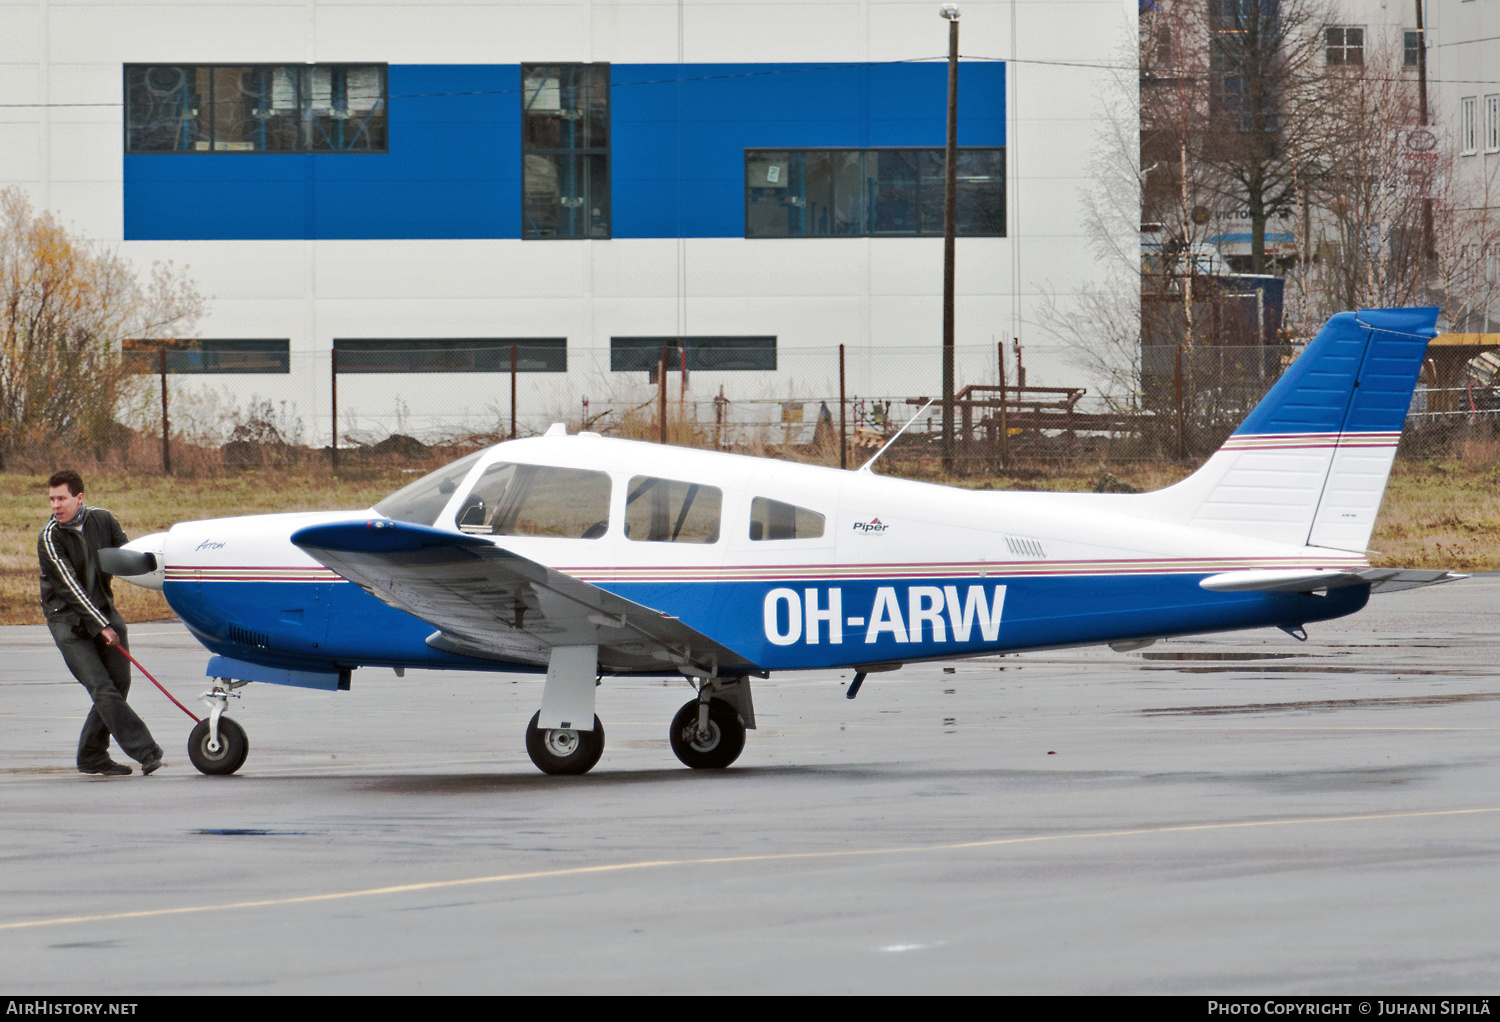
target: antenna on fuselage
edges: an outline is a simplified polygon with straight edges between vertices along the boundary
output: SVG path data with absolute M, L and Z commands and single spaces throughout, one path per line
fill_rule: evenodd
M 877 451 L 875 455 L 860 467 L 857 471 L 864 472 L 871 472 L 873 465 L 885 452 L 922 414 L 936 399 L 930 399 Z

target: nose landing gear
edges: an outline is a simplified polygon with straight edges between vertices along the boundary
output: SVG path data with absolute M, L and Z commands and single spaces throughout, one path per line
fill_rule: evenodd
M 249 682 L 216 677 L 213 687 L 199 698 L 210 706 L 210 717 L 198 722 L 190 734 L 188 745 L 189 757 L 195 768 L 206 775 L 229 775 L 237 771 L 243 764 L 248 754 L 248 741 L 244 729 L 234 720 L 223 715 L 230 697 L 239 698 L 236 690 Z

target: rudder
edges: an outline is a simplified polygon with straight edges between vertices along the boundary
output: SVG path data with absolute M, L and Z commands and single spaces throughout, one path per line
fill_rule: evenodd
M 1155 514 L 1186 524 L 1279 542 L 1364 552 L 1367 546 L 1429 340 L 1435 335 L 1437 308 L 1369 310 L 1334 315 L 1233 434 L 1200 470 L 1183 482 L 1152 495 Z

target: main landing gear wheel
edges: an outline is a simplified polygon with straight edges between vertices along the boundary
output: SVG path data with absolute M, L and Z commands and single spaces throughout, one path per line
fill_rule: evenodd
M 526 735 L 526 747 L 532 761 L 543 772 L 554 775 L 580 775 L 590 770 L 601 758 L 605 742 L 605 734 L 599 718 L 595 715 L 593 731 L 570 729 L 542 729 L 538 727 L 539 710 L 528 724 Z
M 231 718 L 220 716 L 218 723 L 218 748 L 211 748 L 210 721 L 206 719 L 199 721 L 191 731 L 188 743 L 188 755 L 194 767 L 206 775 L 229 775 L 235 773 L 244 763 L 248 754 L 248 741 L 244 729 Z
M 694 699 L 683 705 L 675 715 L 671 724 L 669 736 L 672 749 L 681 762 L 694 769 L 725 769 L 737 759 L 743 750 L 746 738 L 746 729 L 737 711 L 726 701 L 715 699 L 708 702 L 709 714 L 706 728 L 700 730 L 700 700 Z

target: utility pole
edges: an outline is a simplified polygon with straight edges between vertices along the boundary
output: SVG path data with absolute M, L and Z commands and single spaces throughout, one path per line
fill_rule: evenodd
M 1416 12 L 1416 27 L 1418 47 L 1419 125 L 1426 128 L 1430 124 L 1428 103 L 1427 72 L 1424 8 L 1424 0 L 1414 0 Z M 1422 251 L 1424 270 L 1426 262 L 1432 260 L 1435 255 L 1434 227 L 1432 198 L 1430 194 L 1423 199 Z
M 959 8 L 952 4 L 944 4 L 940 10 L 940 16 L 949 22 L 949 42 L 945 176 L 944 227 L 943 322 L 942 437 L 941 446 L 942 466 L 945 473 L 954 472 L 954 334 L 956 206 L 957 120 L 959 37 Z

